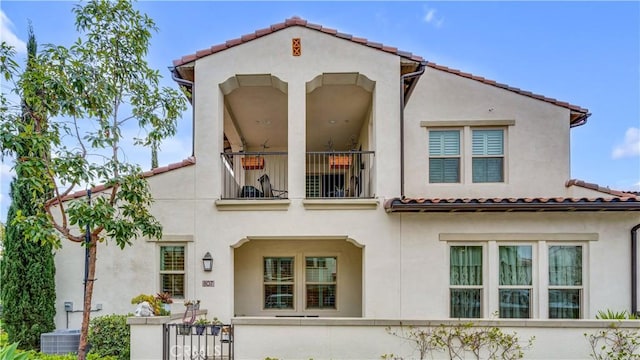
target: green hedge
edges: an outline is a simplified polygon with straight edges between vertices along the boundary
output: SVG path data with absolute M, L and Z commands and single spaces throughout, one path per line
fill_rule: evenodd
M 89 330 L 88 341 L 91 346 L 90 355 L 93 354 L 104 357 L 108 356 L 112 356 L 116 359 L 121 360 L 129 360 L 130 356 L 130 329 L 126 322 L 128 315 L 118 315 L 114 314 L 110 315 L 96 317 L 91 320 Z
M 45 354 L 34 352 L 29 352 L 28 360 L 77 360 L 77 355 L 73 354 L 63 355 L 49 354 Z M 113 356 L 102 356 L 95 354 L 89 353 L 86 360 L 118 360 L 118 358 Z
M 31 350 L 27 352 L 15 349 L 19 343 L 13 343 L 9 345 L 0 346 L 0 360 L 77 360 L 77 355 L 73 354 L 62 355 L 54 354 L 44 354 Z M 115 357 L 109 356 L 104 357 L 96 354 L 89 354 L 86 360 L 119 360 Z

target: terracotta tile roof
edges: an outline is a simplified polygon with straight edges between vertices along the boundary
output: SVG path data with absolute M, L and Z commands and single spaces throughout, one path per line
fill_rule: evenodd
M 558 211 L 570 212 L 577 211 L 640 211 L 640 198 L 632 196 L 617 198 L 566 198 L 562 197 L 548 198 L 480 198 L 474 199 L 466 198 L 434 199 L 416 198 L 395 198 L 385 201 L 384 207 L 387 212 L 525 212 Z
M 619 197 L 639 196 L 636 192 L 631 192 L 615 190 L 592 183 L 588 183 L 584 181 L 576 179 L 569 179 L 565 184 L 566 187 L 576 186 L 585 188 L 608 194 Z
M 253 33 L 247 34 L 235 39 L 229 40 L 224 43 L 214 45 L 209 48 L 196 51 L 196 53 L 187 55 L 173 61 L 175 67 L 181 66 L 201 58 L 256 39 L 293 26 L 301 26 L 313 30 L 318 31 L 343 39 L 402 57 L 417 62 L 425 62 L 422 57 L 411 53 L 399 50 L 395 47 L 387 46 L 383 44 L 370 41 L 365 38 L 356 37 L 352 35 L 341 33 L 334 29 L 326 28 L 320 25 L 307 22 L 308 21 L 297 17 L 287 19 L 282 23 L 274 24 L 267 28 L 257 30 Z M 436 69 L 471 79 L 523 95 L 559 106 L 564 107 L 584 115 L 588 116 L 588 110 L 579 106 L 570 104 L 566 102 L 536 94 L 482 77 L 467 73 L 431 62 L 427 62 L 427 66 Z
M 427 62 L 427 66 L 436 69 L 467 78 L 510 91 L 529 97 L 557 105 L 579 113 L 588 114 L 588 110 L 579 106 L 570 104 L 556 99 L 547 97 L 517 88 L 478 76 L 468 73 L 463 72 L 459 70 L 436 64 L 432 62 Z
M 370 41 L 364 38 L 356 37 L 349 34 L 341 33 L 334 29 L 324 27 L 320 25 L 307 22 L 308 21 L 297 17 L 292 17 L 281 23 L 275 24 L 267 28 L 256 30 L 255 32 L 247 34 L 235 39 L 229 40 L 224 43 L 215 45 L 207 49 L 200 50 L 193 54 L 187 55 L 173 61 L 173 66 L 180 66 L 201 58 L 256 39 L 293 26 L 300 26 L 327 34 L 359 44 L 403 57 L 416 62 L 424 62 L 423 58 L 408 52 L 398 50 L 397 48 Z
M 193 165 L 196 163 L 195 157 L 190 157 L 185 159 L 180 162 L 174 163 L 147 171 L 143 172 L 142 175 L 145 179 L 156 175 L 164 173 L 181 168 Z M 70 194 L 62 198 L 64 202 L 72 199 L 83 197 L 87 195 L 87 190 L 82 190 Z M 94 194 L 106 190 L 110 188 L 110 186 L 105 186 L 103 183 L 92 188 L 91 189 L 92 194 Z

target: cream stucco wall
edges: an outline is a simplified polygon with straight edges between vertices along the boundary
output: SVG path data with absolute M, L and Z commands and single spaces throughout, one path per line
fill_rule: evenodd
M 217 85 L 238 74 L 271 74 L 287 84 L 288 114 L 289 199 L 302 199 L 305 195 L 305 178 L 304 174 L 305 152 L 306 83 L 324 73 L 358 72 L 375 82 L 375 89 L 372 94 L 373 108 L 373 141 L 371 145 L 387 150 L 376 154 L 377 165 L 384 166 L 384 171 L 378 172 L 375 193 L 382 196 L 394 196 L 399 193 L 399 167 L 398 128 L 400 82 L 398 57 L 367 47 L 301 27 L 291 27 L 196 61 L 195 109 L 196 123 L 195 151 L 198 159 L 196 188 L 200 198 L 217 199 L 220 195 L 220 162 L 219 155 L 222 151 L 223 115 L 223 94 Z M 298 57 L 291 56 L 291 38 L 302 38 L 302 55 Z
M 498 295 L 497 245 L 532 245 L 534 254 L 532 309 L 534 318 L 548 318 L 547 301 L 548 271 L 545 251 L 548 246 L 561 245 L 582 245 L 585 251 L 583 256 L 584 278 L 583 318 L 594 318 L 598 310 L 611 309 L 630 310 L 631 256 L 628 250 L 630 246 L 630 230 L 640 219 L 637 214 L 610 213 L 606 214 L 571 213 L 567 214 L 551 213 L 478 213 L 473 214 L 453 213 L 449 214 L 414 214 L 394 215 L 401 217 L 401 261 L 402 297 L 401 312 L 403 318 L 449 318 L 449 244 L 481 245 L 485 247 L 483 303 L 483 316 L 489 319 L 498 309 Z
M 411 327 L 425 331 L 443 325 L 463 325 L 465 321 L 412 321 L 356 319 L 238 319 L 235 326 L 235 357 L 250 360 L 258 360 L 267 358 L 292 359 L 378 359 L 387 354 L 394 354 L 392 358 L 419 359 L 420 354 L 414 343 L 398 336 L 389 335 L 387 328 L 400 334 L 406 335 Z M 485 328 L 498 327 L 504 334 L 515 335 L 522 347 L 524 359 L 547 360 L 553 359 L 564 360 L 581 360 L 590 358 L 591 350 L 584 334 L 595 334 L 610 327 L 610 321 L 573 321 L 501 320 L 499 321 L 479 321 L 476 326 Z M 448 353 L 444 350 L 427 352 L 424 359 L 452 359 Z M 624 321 L 615 324 L 626 331 L 636 331 L 638 326 L 632 321 Z M 461 354 L 464 358 L 476 358 L 471 354 Z M 535 338 L 530 348 L 527 342 L 531 337 Z M 483 352 L 480 358 L 487 359 L 487 354 Z M 481 329 L 473 328 L 473 332 Z
M 564 108 L 440 70 L 427 67 L 409 101 L 406 106 L 405 115 L 406 166 L 405 195 L 409 197 L 458 197 L 465 198 L 566 196 L 565 182 L 570 178 L 569 110 Z M 471 182 L 470 131 L 464 132 L 461 137 L 461 153 L 470 155 L 461 157 L 461 184 L 439 184 L 429 183 L 428 172 L 428 129 L 462 129 L 463 126 L 425 127 L 422 121 L 429 124 L 446 123 L 452 121 L 463 121 L 467 126 L 484 128 L 488 124 L 509 121 L 514 124 L 505 126 L 505 179 L 504 183 L 475 183 Z
M 362 317 L 362 258 L 361 249 L 344 239 L 338 240 L 312 238 L 293 240 L 263 240 L 256 239 L 243 244 L 235 250 L 235 267 L 234 271 L 235 287 L 235 303 L 234 310 L 235 316 L 290 316 L 294 315 L 315 316 L 350 317 Z M 304 257 L 325 256 L 337 258 L 336 301 L 336 309 L 305 309 L 303 286 L 298 286 L 294 292 L 294 309 L 275 310 L 263 309 L 263 258 L 271 256 L 281 257 L 285 256 L 294 258 L 294 264 L 304 264 Z M 294 269 L 294 283 L 303 284 L 305 275 L 302 270 L 304 265 L 297 265 Z
M 96 309 L 100 303 L 102 309 L 91 314 L 95 316 L 115 313 L 120 314 L 132 313 L 136 308 L 129 301 L 140 293 L 151 294 L 159 293 L 159 250 L 157 242 L 140 238 L 133 241 L 133 245 L 120 249 L 115 243 L 108 240 L 98 245 L 97 253 L 96 280 L 94 289 L 92 309 Z M 187 244 L 187 272 L 193 273 L 198 260 L 192 250 L 194 229 L 194 199 L 193 182 L 194 166 L 188 166 L 149 178 L 149 185 L 155 200 L 151 211 L 162 224 L 164 233 L 162 243 L 171 244 Z M 57 328 L 79 328 L 81 323 L 83 302 L 84 246 L 62 239 L 62 248 L 56 251 L 56 316 L 55 320 Z M 75 312 L 65 313 L 64 308 L 65 301 L 72 301 Z M 173 304 L 175 311 L 182 311 L 184 307 L 180 304 Z M 187 285 L 187 289 L 194 287 L 192 282 Z

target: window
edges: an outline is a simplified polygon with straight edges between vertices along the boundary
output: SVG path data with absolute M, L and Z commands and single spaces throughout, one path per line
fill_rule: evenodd
M 450 251 L 450 317 L 455 318 L 481 318 L 482 285 L 483 270 L 482 265 L 482 246 L 451 246 Z
M 464 243 L 449 243 L 450 288 L 449 310 L 451 318 L 485 318 L 495 314 L 502 318 L 526 319 L 543 317 L 553 319 L 579 319 L 584 317 L 585 296 L 587 287 L 584 276 L 587 266 L 582 262 L 588 249 L 584 242 L 568 243 L 554 243 L 545 239 L 543 234 L 536 235 L 540 240 L 530 240 L 531 236 L 525 236 L 528 240 L 509 239 L 513 234 L 480 234 L 476 237 L 471 234 L 464 234 Z M 446 234 L 453 237 L 459 234 Z M 491 240 L 494 236 L 499 239 Z
M 161 292 L 165 292 L 170 294 L 175 298 L 184 298 L 185 294 L 185 246 L 160 246 L 160 282 Z
M 460 182 L 460 131 L 456 130 L 438 131 L 429 131 L 429 183 L 456 183 Z
M 314 198 L 321 197 L 321 185 L 320 178 L 322 178 L 318 175 L 307 175 L 306 178 L 306 198 Z
M 264 257 L 263 273 L 264 293 L 264 309 L 294 309 L 294 257 Z
M 332 174 L 316 175 L 306 175 L 306 198 L 326 198 L 345 197 L 345 175 L 333 173 Z
M 532 280 L 532 246 L 526 245 L 524 246 L 499 246 L 499 314 L 500 318 L 531 318 Z
M 306 309 L 336 309 L 336 295 L 337 273 L 337 257 L 306 257 L 305 261 L 306 299 Z
M 582 263 L 582 246 L 550 246 L 548 251 L 549 259 L 549 297 L 548 301 L 549 311 L 549 318 L 577 319 L 581 317 L 582 291 L 583 287 L 582 274 L 583 270 Z
M 502 129 L 498 130 L 472 130 L 472 181 L 475 183 L 498 182 L 503 182 L 504 177 L 503 173 L 504 147 L 504 134 Z

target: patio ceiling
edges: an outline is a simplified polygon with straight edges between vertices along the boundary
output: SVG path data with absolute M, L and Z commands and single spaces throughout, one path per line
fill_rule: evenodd
M 225 134 L 233 151 L 285 151 L 288 146 L 288 97 L 286 84 L 275 77 L 268 75 L 247 75 L 237 76 L 220 85 L 225 97 Z M 308 151 L 328 151 L 332 143 L 333 150 L 340 151 L 350 150 L 358 140 L 371 108 L 371 102 L 374 83 L 358 73 L 346 73 L 344 74 L 323 74 L 307 83 L 306 110 L 306 139 Z

